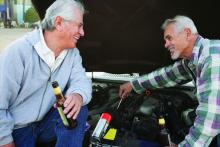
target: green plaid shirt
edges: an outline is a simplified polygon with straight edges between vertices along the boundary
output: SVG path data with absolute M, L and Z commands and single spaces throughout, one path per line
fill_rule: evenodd
M 194 124 L 190 129 L 189 133 L 185 138 L 178 146 L 183 147 L 208 147 L 210 143 L 215 136 L 220 133 L 220 40 L 211 40 L 205 39 L 198 35 L 193 51 L 192 56 L 188 63 L 185 59 L 178 61 L 174 64 L 167 67 L 161 68 L 146 75 L 137 78 L 131 81 L 133 88 L 137 93 L 141 93 L 146 89 L 153 89 L 160 88 L 169 87 L 185 83 L 195 79 L 195 82 L 197 93 L 196 95 L 199 102 L 199 106 L 197 107 L 196 112 L 197 116 L 194 122 Z

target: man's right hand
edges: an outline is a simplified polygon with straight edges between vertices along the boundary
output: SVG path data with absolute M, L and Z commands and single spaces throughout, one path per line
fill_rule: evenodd
M 14 142 L 13 142 L 6 144 L 2 146 L 0 146 L 1 147 L 15 147 L 15 146 Z
M 126 83 L 120 86 L 119 93 L 119 97 L 123 99 L 127 97 L 129 95 L 133 88 L 132 87 L 131 83 L 129 82 Z

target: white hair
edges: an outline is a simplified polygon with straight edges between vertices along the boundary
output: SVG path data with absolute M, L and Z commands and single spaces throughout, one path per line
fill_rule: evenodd
M 192 34 L 198 34 L 197 28 L 196 27 L 194 23 L 189 17 L 185 16 L 178 15 L 173 18 L 171 19 L 166 19 L 164 23 L 163 23 L 161 28 L 164 30 L 169 24 L 174 24 L 176 31 L 179 32 L 183 31 L 185 28 L 189 28 L 191 30 Z
M 70 21 L 74 19 L 75 18 L 75 14 L 74 11 L 79 10 L 84 14 L 85 10 L 83 5 L 79 2 L 74 0 L 55 0 L 55 2 L 51 5 L 50 6 L 46 11 L 45 17 L 44 18 L 41 23 L 41 25 L 42 29 L 49 30 L 53 30 L 55 26 L 54 27 L 54 22 L 57 16 L 58 16 L 62 17 L 64 21 Z

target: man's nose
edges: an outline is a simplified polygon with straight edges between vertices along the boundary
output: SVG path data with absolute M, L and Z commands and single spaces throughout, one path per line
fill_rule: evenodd
M 167 48 L 168 48 L 170 43 L 168 42 L 170 41 L 165 41 L 164 47 Z
M 84 29 L 82 27 L 79 31 L 80 35 L 83 36 L 84 36 Z

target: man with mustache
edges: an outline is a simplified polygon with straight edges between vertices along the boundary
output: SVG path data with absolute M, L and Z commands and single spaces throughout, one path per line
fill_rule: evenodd
M 172 19 L 168 19 L 163 23 L 162 28 L 164 32 L 165 47 L 170 51 L 171 57 L 172 59 L 176 59 L 181 58 L 181 60 L 177 61 L 172 65 L 162 68 L 132 80 L 120 86 L 119 95 L 122 98 L 126 98 L 133 88 L 133 90 L 138 93 L 142 93 L 147 89 L 152 89 L 170 87 L 185 83 L 194 80 L 196 88 L 196 94 L 199 104 L 196 110 L 197 115 L 195 119 L 194 124 L 190 129 L 188 134 L 185 138 L 178 146 L 183 147 L 207 147 L 215 136 L 220 133 L 220 40 L 211 40 L 204 38 L 198 34 L 197 29 L 193 21 L 189 17 L 183 16 L 177 16 Z

